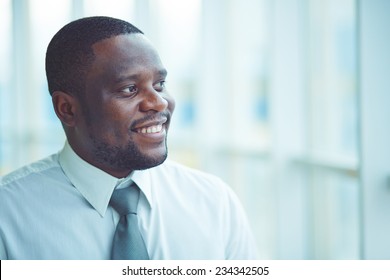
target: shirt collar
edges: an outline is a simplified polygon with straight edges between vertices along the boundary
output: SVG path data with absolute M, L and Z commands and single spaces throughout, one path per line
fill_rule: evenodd
M 102 217 L 104 216 L 113 192 L 116 187 L 123 187 L 130 184 L 131 179 L 136 183 L 144 194 L 150 207 L 151 204 L 151 184 L 149 176 L 147 176 L 147 171 L 136 171 L 125 178 L 119 179 L 88 163 L 78 156 L 71 147 L 67 141 L 64 147 L 59 154 L 59 162 L 65 174 L 73 185 L 94 208 Z

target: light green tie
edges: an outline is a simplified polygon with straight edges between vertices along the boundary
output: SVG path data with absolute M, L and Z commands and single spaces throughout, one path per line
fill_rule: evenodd
M 119 223 L 118 223 L 114 237 L 112 250 L 111 259 L 124 260 L 148 260 L 149 256 L 142 237 L 138 228 L 137 207 L 138 204 L 140 191 L 134 182 L 130 187 L 115 190 L 110 201 L 110 205 L 119 213 L 120 217 Z

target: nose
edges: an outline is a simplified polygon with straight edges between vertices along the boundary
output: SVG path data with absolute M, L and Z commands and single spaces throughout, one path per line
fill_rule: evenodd
M 168 105 L 168 101 L 161 95 L 161 93 L 152 88 L 152 89 L 145 91 L 143 95 L 143 98 L 140 104 L 140 110 L 143 111 L 148 111 L 152 110 L 154 111 L 161 112 L 167 109 Z

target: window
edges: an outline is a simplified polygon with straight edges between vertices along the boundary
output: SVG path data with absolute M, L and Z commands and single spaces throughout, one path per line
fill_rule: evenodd
M 372 162 L 371 149 L 362 148 L 361 139 L 373 144 L 369 134 L 360 135 L 368 129 L 359 120 L 368 120 L 364 112 L 373 112 L 372 106 L 366 111 L 366 103 L 359 103 L 359 76 L 372 77 L 370 73 L 359 69 L 359 65 L 373 71 L 375 60 L 367 60 L 377 49 L 367 43 L 372 41 L 373 34 L 358 16 L 358 6 L 374 24 L 373 12 L 381 8 L 366 0 L 245 0 L 186 0 L 119 0 L 114 2 L 101 0 L 21 1 L 2 0 L 0 4 L 0 30 L 4 42 L 0 47 L 0 175 L 61 149 L 65 138 L 60 124 L 52 110 L 44 70 L 44 58 L 47 44 L 56 31 L 70 20 L 84 16 L 103 15 L 118 17 L 130 21 L 143 30 L 157 48 L 169 72 L 167 86 L 177 103 L 169 139 L 170 155 L 173 159 L 220 176 L 237 192 L 246 210 L 258 243 L 260 257 L 268 259 L 353 259 L 382 256 L 377 250 L 370 251 L 366 247 L 379 248 L 376 236 L 368 227 L 367 217 L 372 217 L 379 213 L 379 207 L 369 203 L 368 198 L 386 197 L 367 184 L 375 172 L 366 173 L 365 168 Z M 376 170 L 382 170 L 386 163 L 377 160 Z M 365 41 L 358 41 L 359 23 L 364 27 L 360 30 Z M 363 60 L 359 53 L 362 43 L 365 47 Z M 378 84 L 372 79 L 367 83 L 373 88 Z M 362 92 L 366 102 L 368 89 L 364 87 Z M 377 74 L 379 80 L 387 68 Z M 378 100 L 387 103 L 382 95 Z

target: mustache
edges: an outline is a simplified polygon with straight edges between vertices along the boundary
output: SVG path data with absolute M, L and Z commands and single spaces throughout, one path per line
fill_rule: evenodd
M 141 118 L 133 121 L 131 128 L 132 129 L 136 128 L 137 126 L 142 124 L 146 122 L 150 122 L 157 121 L 163 119 L 167 119 L 166 123 L 169 123 L 171 118 L 171 113 L 167 111 L 163 111 L 165 112 L 160 112 L 154 113 L 152 112 L 144 117 Z

